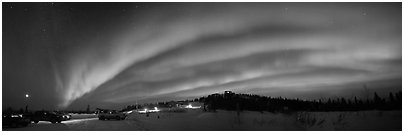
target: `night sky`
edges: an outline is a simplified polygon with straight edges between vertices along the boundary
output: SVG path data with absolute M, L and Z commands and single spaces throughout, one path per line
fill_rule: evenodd
M 85 109 L 89 103 L 90 107 L 120 108 L 130 104 L 174 100 L 192 99 L 218 92 L 229 90 L 239 93 L 249 93 L 276 97 L 301 98 L 306 99 L 343 96 L 348 98 L 354 96 L 363 97 L 368 95 L 364 88 L 381 93 L 401 91 L 401 38 L 401 3 L 2 3 L 3 16 L 3 37 L 2 44 L 3 66 L 2 99 L 3 109 L 7 107 L 21 108 L 28 104 L 31 109 Z M 30 94 L 30 98 L 25 98 L 25 94 Z

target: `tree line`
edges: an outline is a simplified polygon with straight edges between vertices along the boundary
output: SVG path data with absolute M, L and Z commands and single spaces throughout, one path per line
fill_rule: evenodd
M 214 111 L 218 109 L 229 110 L 235 110 L 240 111 L 244 110 L 255 111 L 284 112 L 291 111 L 349 111 L 372 110 L 401 110 L 402 95 L 401 91 L 394 93 L 390 92 L 388 97 L 384 98 L 380 97 L 375 91 L 372 99 L 360 99 L 356 97 L 351 98 L 347 99 L 343 97 L 331 99 L 303 100 L 297 98 L 291 99 L 280 97 L 276 97 L 264 96 L 249 94 L 236 94 L 227 90 L 224 94 L 218 94 L 218 93 L 196 99 L 196 101 L 203 102 L 205 111 Z

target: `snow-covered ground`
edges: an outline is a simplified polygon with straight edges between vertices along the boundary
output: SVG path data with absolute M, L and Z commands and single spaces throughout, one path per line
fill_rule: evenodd
M 80 119 L 91 118 L 95 118 L 98 116 L 95 114 L 77 114 L 71 113 L 70 116 L 71 114 L 71 119 Z
M 167 112 L 155 113 L 151 113 L 148 117 L 144 114 L 132 113 L 124 120 L 110 120 L 102 121 L 95 118 L 95 115 L 77 116 L 75 118 L 83 117 L 80 119 L 74 119 L 57 124 L 52 124 L 48 122 L 41 122 L 37 124 L 31 124 L 27 127 L 6 129 L 4 130 L 20 130 L 24 131 L 29 130 L 55 130 L 105 130 L 109 131 L 130 130 L 187 130 L 191 131 L 206 130 L 210 131 L 217 130 L 221 131 L 226 130 L 294 130 L 298 131 L 307 130 L 401 130 L 401 111 L 370 111 L 348 112 L 303 112 L 287 114 L 277 114 L 266 112 L 261 113 L 259 112 L 244 111 L 238 116 L 236 111 L 226 111 L 220 110 L 216 112 L 204 112 L 200 110 L 189 110 L 184 113 L 173 113 Z

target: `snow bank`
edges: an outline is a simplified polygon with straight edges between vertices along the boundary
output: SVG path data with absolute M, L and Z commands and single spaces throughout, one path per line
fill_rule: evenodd
M 71 119 L 82 119 L 91 118 L 95 118 L 98 116 L 95 114 L 69 114 L 72 116 Z
M 234 111 L 227 111 L 219 110 L 216 112 L 204 112 L 200 110 L 188 110 L 182 113 L 174 112 L 168 112 L 150 113 L 148 117 L 144 114 L 132 113 L 124 120 L 107 120 L 103 121 L 97 119 L 95 114 L 79 115 L 73 115 L 75 119 L 56 124 L 52 124 L 49 122 L 40 122 L 37 124 L 31 124 L 27 127 L 21 128 L 5 129 L 8 130 L 35 131 L 35 130 L 50 131 L 68 130 L 81 131 L 128 131 L 135 130 L 176 131 L 228 131 L 239 130 L 243 131 L 256 130 L 274 130 L 279 131 L 290 130 L 294 131 L 315 130 L 324 130 L 328 131 L 339 130 L 368 130 L 372 131 L 382 130 L 401 130 L 401 111 L 369 111 L 347 112 L 299 112 L 287 114 L 264 112 L 260 112 L 242 111 L 239 115 Z M 92 118 L 79 119 L 77 118 L 94 117 Z
M 216 130 L 220 131 L 233 130 L 276 130 L 283 131 L 287 130 L 291 131 L 314 130 L 401 130 L 401 111 L 370 111 L 348 112 L 300 112 L 288 114 L 262 112 L 255 112 L 247 111 L 241 112 L 239 116 L 236 111 L 226 111 L 220 110 L 216 112 L 203 112 L 199 110 L 189 110 L 185 113 L 154 113 L 149 115 L 149 117 L 143 114 L 134 114 L 129 116 L 127 120 L 135 121 L 141 125 L 146 130 L 202 130 L 211 131 Z

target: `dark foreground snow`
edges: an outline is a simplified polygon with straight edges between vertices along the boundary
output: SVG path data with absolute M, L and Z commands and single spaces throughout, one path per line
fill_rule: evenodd
M 30 124 L 28 127 L 3 129 L 4 130 L 20 130 L 24 131 L 47 130 L 55 131 L 64 130 L 95 130 L 116 131 L 123 130 L 127 131 L 134 130 L 188 130 L 192 131 L 203 130 L 276 130 L 293 130 L 297 131 L 308 130 L 401 130 L 401 111 L 370 111 L 348 112 L 303 112 L 287 114 L 277 114 L 266 112 L 253 112 L 247 111 L 241 112 L 239 117 L 235 111 L 230 111 L 204 112 L 197 110 L 190 110 L 184 113 L 152 113 L 147 118 L 145 114 L 130 114 L 126 119 L 121 121 L 115 120 L 103 121 L 99 120 L 93 115 L 71 120 L 63 122 L 59 124 L 52 124 L 48 122 L 41 122 L 37 124 Z

